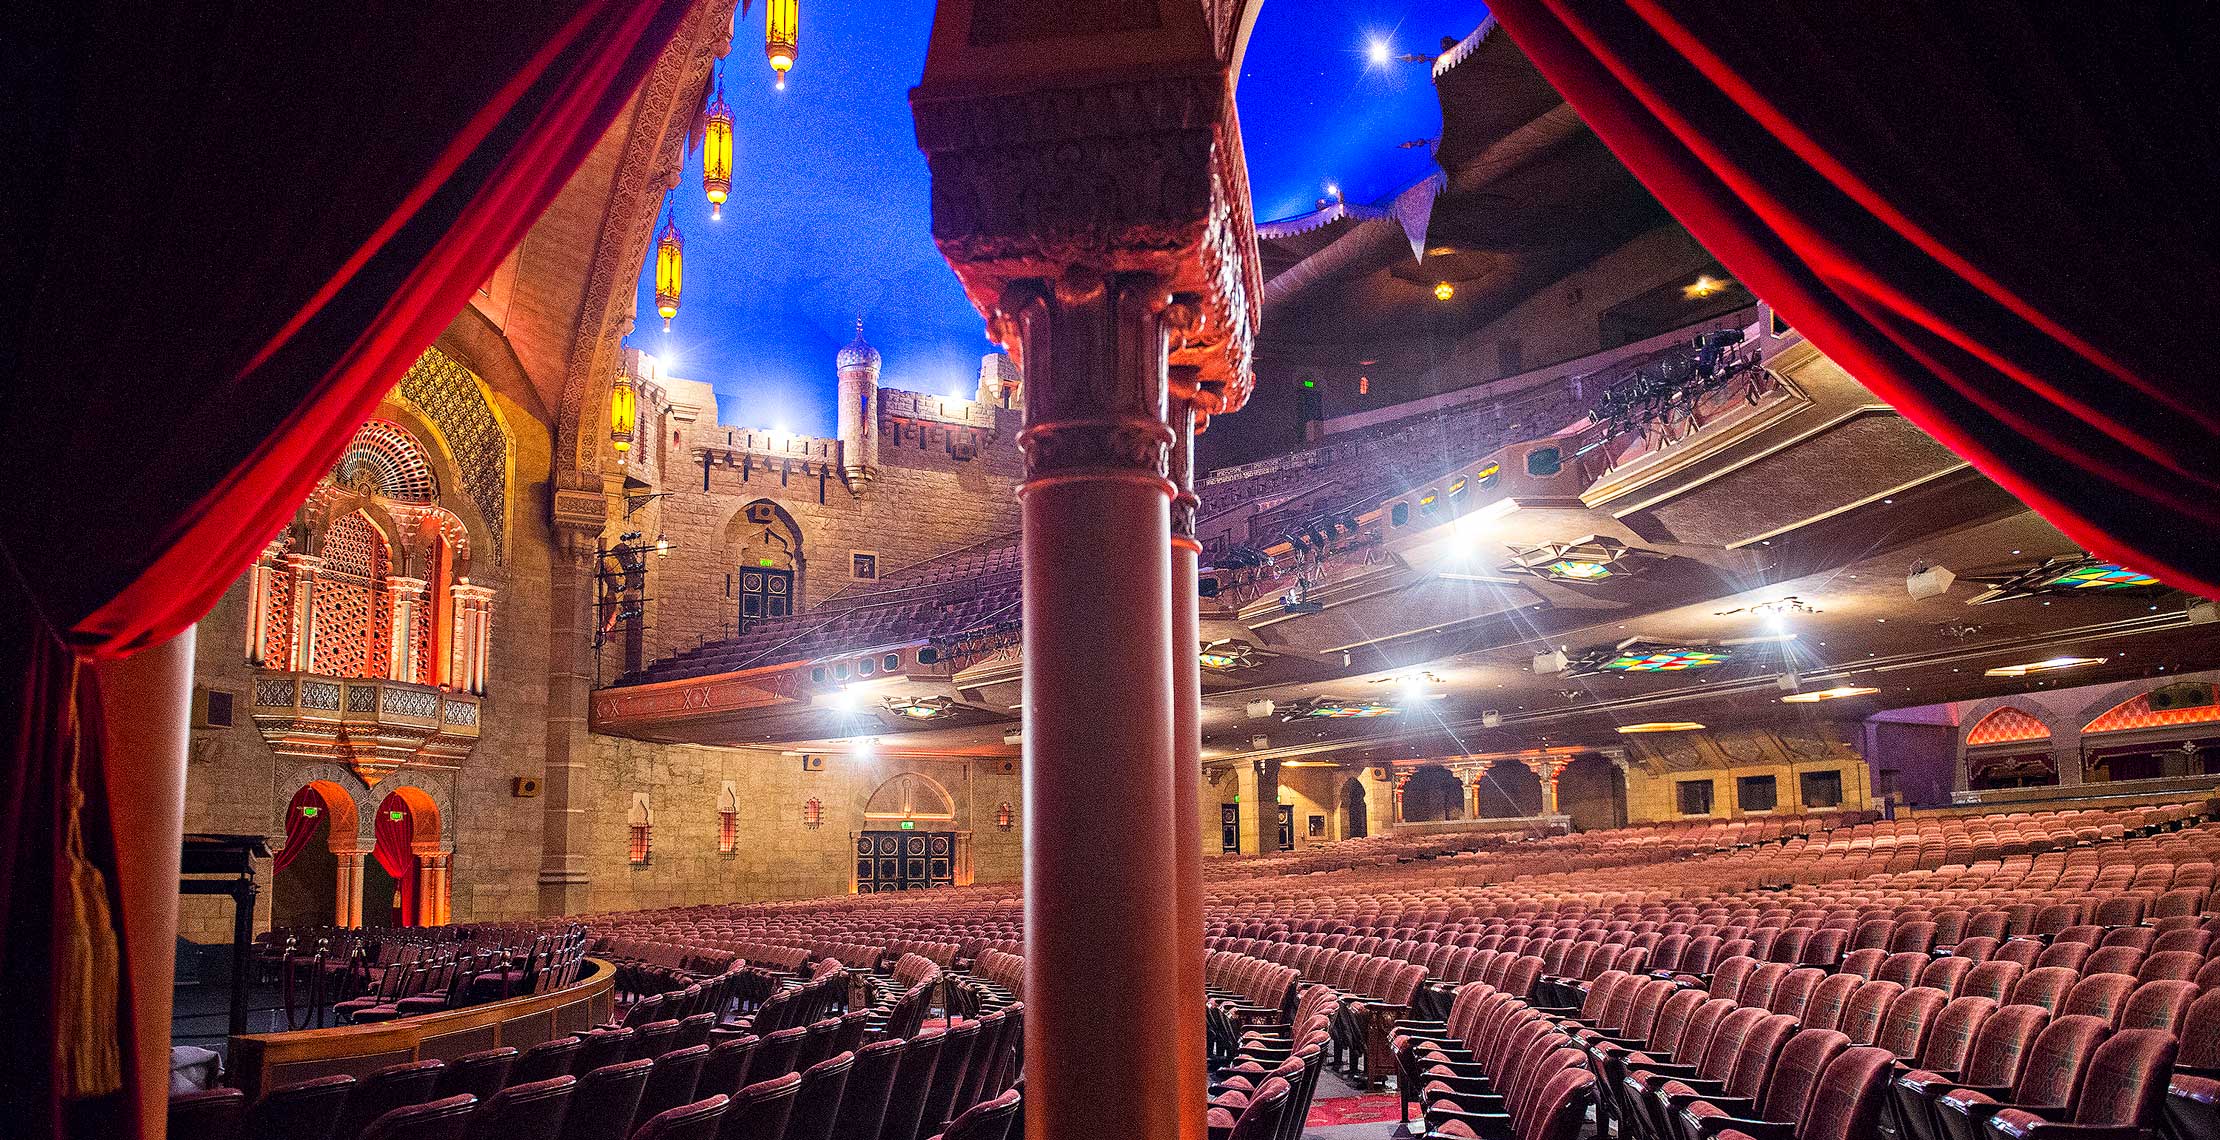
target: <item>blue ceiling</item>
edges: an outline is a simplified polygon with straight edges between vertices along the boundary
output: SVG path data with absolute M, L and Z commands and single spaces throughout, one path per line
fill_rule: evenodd
M 822 435 L 831 434 L 836 385 L 831 360 L 859 317 L 885 359 L 884 386 L 970 396 L 980 355 L 993 349 L 960 286 L 931 242 L 928 173 L 914 140 L 906 93 L 922 73 L 933 4 L 928 0 L 882 4 L 837 0 L 803 0 L 799 60 L 781 93 L 760 53 L 760 16 L 743 19 L 723 79 L 735 120 L 734 187 L 721 220 L 712 221 L 700 188 L 700 154 L 691 154 L 673 205 L 685 240 L 685 285 L 680 312 L 666 335 L 654 315 L 652 261 L 642 269 L 634 345 L 676 359 L 675 373 L 714 384 L 724 422 Z M 1332 183 L 1352 202 L 1381 201 L 1433 171 L 1427 147 L 1400 149 L 1395 144 L 1438 134 L 1439 114 L 1425 62 L 1374 63 L 1376 41 L 1392 55 L 1437 53 L 1442 37 L 1469 34 L 1486 15 L 1476 0 L 1266 0 L 1253 33 L 1237 95 L 1259 220 L 1306 212 Z

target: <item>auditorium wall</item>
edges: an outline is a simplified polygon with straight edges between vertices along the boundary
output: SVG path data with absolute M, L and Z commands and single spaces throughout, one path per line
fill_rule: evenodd
M 1859 728 L 1818 722 L 1776 729 L 1760 728 L 1636 735 L 1628 737 L 1627 818 L 1631 824 L 1699 818 L 1727 819 L 1833 810 L 1865 810 L 1873 806 L 1868 766 L 1851 742 Z M 1811 775 L 1824 785 L 1830 773 L 1840 785 L 1840 803 L 1831 806 L 1804 802 L 1804 776 Z M 1712 788 L 1709 812 L 1682 812 L 1682 784 L 1707 784 Z M 1744 800 L 1745 779 L 1772 790 L 1773 806 L 1760 808 Z
M 974 883 L 1014 882 L 1020 873 L 1024 824 L 1019 774 L 1014 763 L 990 760 L 828 755 L 820 770 L 808 770 L 803 757 L 767 750 L 660 744 L 596 734 L 586 794 L 590 910 L 603 911 L 727 902 L 755 902 L 842 894 L 852 889 L 854 832 L 866 830 L 865 807 L 882 784 L 902 773 L 918 773 L 945 789 L 954 805 L 954 823 L 920 822 L 917 831 L 969 831 Z M 647 862 L 631 861 L 631 828 L 636 797 L 645 793 L 652 829 Z M 719 799 L 729 782 L 737 815 L 734 851 L 720 852 Z M 997 807 L 1006 801 L 1016 813 L 1009 831 L 996 826 Z M 814 798 L 823 811 L 816 827 L 805 822 L 805 805 Z
M 427 450 L 443 488 L 460 489 L 464 464 L 493 462 L 477 450 L 491 445 L 485 411 L 506 440 L 506 494 L 487 503 L 504 516 L 500 556 L 492 556 L 483 517 L 471 504 L 443 495 L 473 526 L 472 582 L 495 589 L 478 744 L 459 766 L 410 765 L 370 786 L 344 767 L 278 757 L 256 727 L 251 713 L 258 669 L 246 663 L 247 580 L 236 581 L 196 630 L 193 724 L 188 756 L 185 831 L 263 835 L 277 848 L 284 833 L 283 814 L 294 793 L 313 778 L 339 783 L 361 807 L 365 821 L 391 789 L 403 783 L 423 788 L 440 808 L 443 846 L 453 851 L 451 915 L 456 922 L 527 916 L 536 910 L 542 815 L 538 801 L 513 796 L 513 779 L 544 777 L 548 686 L 548 582 L 551 541 L 544 513 L 519 504 L 545 501 L 549 437 L 529 396 L 487 380 L 474 368 L 404 385 L 373 414 L 406 427 Z M 187 896 L 181 902 L 180 934 L 202 944 L 229 941 L 232 907 L 227 897 Z M 275 890 L 270 860 L 260 860 L 257 929 L 268 927 Z M 207 716 L 211 692 L 229 694 L 233 715 L 231 727 L 213 727 Z M 453 361 L 465 361 L 458 348 L 442 340 Z M 452 387 L 473 381 L 474 394 Z

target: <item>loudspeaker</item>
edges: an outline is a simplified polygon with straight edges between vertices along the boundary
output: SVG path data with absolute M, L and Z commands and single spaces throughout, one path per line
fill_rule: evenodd
M 2187 682 L 2167 685 L 2151 691 L 2147 698 L 2150 709 L 2154 712 L 2164 712 L 2185 709 L 2209 707 L 2215 703 L 2212 686 L 2203 683 Z
M 519 798 L 530 798 L 538 796 L 540 792 L 540 779 L 532 777 L 521 776 L 512 778 L 512 796 Z
M 1219 591 L 1219 582 L 1215 576 L 1198 577 L 1198 596 L 1202 598 L 1215 598 Z
M 1568 653 L 1560 649 L 1534 655 L 1532 663 L 1532 671 L 1538 675 L 1546 675 L 1562 673 L 1569 667 Z
M 1261 750 L 1269 747 L 1269 740 L 1267 736 L 1263 735 L 1253 735 L 1250 739 L 1250 748 L 1256 750 Z
M 1915 599 L 1925 599 L 1946 594 L 1955 580 L 1955 574 L 1946 567 L 1921 565 L 1908 575 L 1906 584 L 1909 595 Z
M 1005 759 L 999 762 L 998 770 L 1000 774 L 1015 774 L 1018 768 L 1018 764 L 1017 760 Z
M 1390 769 L 1384 766 L 1377 766 L 1370 769 L 1373 778 L 1380 781 L 1387 781 L 1390 777 Z
M 1503 714 L 1498 710 L 1483 710 L 1482 717 L 1483 727 L 1491 729 L 1502 727 L 1503 719 Z
M 825 757 L 821 755 L 804 755 L 802 759 L 802 770 L 806 772 L 820 772 L 825 770 Z
M 1247 702 L 1245 706 L 1246 716 L 1251 719 L 1262 719 L 1271 717 L 1275 713 L 1276 706 L 1274 702 L 1268 699 L 1260 699 Z

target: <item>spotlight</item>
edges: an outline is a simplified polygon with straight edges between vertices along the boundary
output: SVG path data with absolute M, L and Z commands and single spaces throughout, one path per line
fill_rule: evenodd
M 1483 710 L 1482 717 L 1483 727 L 1490 729 L 1500 728 L 1503 722 L 1503 715 L 1500 710 Z
M 1392 45 L 1385 39 L 1376 37 L 1370 40 L 1367 50 L 1367 57 L 1370 64 L 1377 67 L 1384 67 L 1391 62 L 1393 56 Z
M 850 689 L 843 687 L 828 695 L 826 699 L 828 706 L 840 713 L 852 713 L 858 708 L 858 696 Z

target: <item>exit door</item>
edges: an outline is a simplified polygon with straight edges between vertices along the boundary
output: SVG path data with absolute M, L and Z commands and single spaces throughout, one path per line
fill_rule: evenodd
M 793 571 L 788 569 L 757 568 L 741 568 L 739 575 L 739 613 L 738 632 L 745 633 L 764 622 L 784 619 L 792 614 Z
M 1235 803 L 1226 803 L 1221 805 L 1221 853 L 1239 853 L 1239 805 Z
M 1293 805 L 1281 803 L 1278 807 L 1278 849 L 1282 851 L 1290 851 L 1294 849 Z

